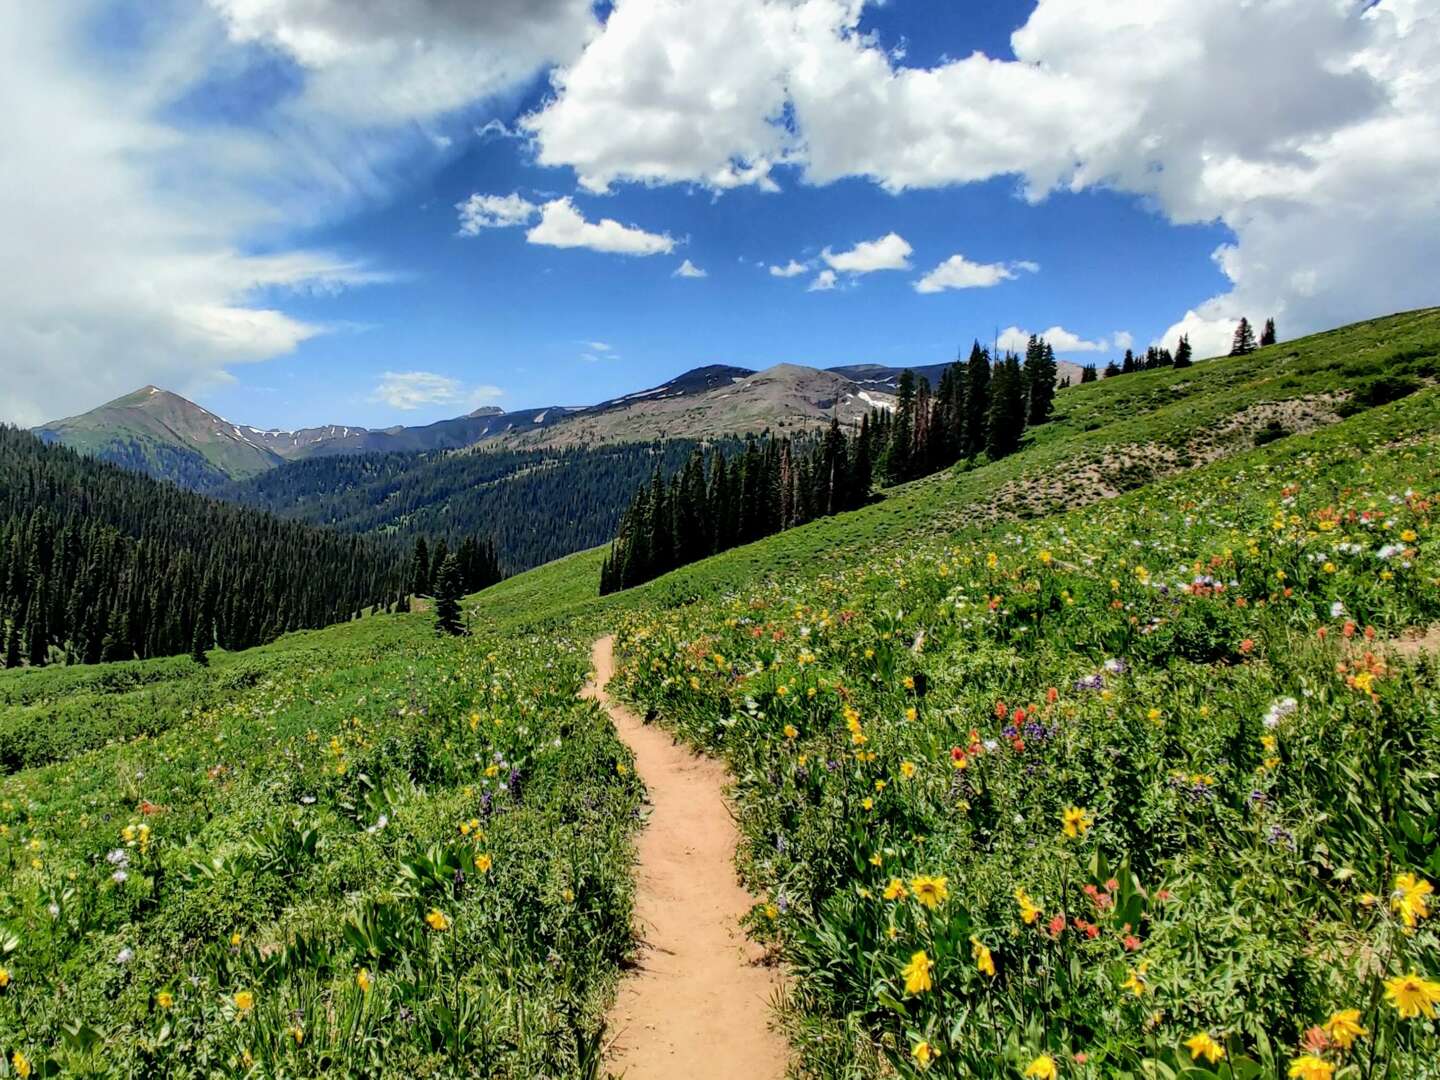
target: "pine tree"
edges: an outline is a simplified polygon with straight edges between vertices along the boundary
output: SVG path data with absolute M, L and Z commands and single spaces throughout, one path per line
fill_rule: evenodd
M 1275 321 L 1273 317 L 1266 319 L 1259 341 L 1259 346 L 1263 348 L 1269 346 L 1276 344 L 1277 340 Z
M 459 635 L 464 632 L 460 603 L 460 586 L 457 562 L 454 556 L 447 556 L 437 569 L 434 579 L 436 627 L 437 632 L 452 635 Z
M 990 408 L 988 417 L 986 452 L 993 461 L 1015 452 L 1018 447 L 1025 424 L 1026 408 L 1023 374 L 1018 356 L 1009 353 L 1003 361 L 995 366 L 990 391 Z
M 4 665 L 7 669 L 19 668 L 21 662 L 20 635 L 20 614 L 17 610 L 12 613 L 5 642 Z
M 1103 372 L 1103 378 L 1108 379 L 1122 374 L 1121 369 L 1112 359 L 1106 366 Z
M 207 650 L 211 645 L 211 630 L 204 619 L 196 619 L 190 654 L 193 661 L 202 666 L 208 666 Z
M 1174 356 L 1173 366 L 1177 368 L 1186 368 L 1192 365 L 1192 349 L 1188 339 L 1188 335 L 1181 335 Z
M 1140 368 L 1132 349 L 1126 348 L 1123 359 L 1118 373 L 1124 374 L 1133 373 Z
M 965 389 L 965 417 L 961 452 L 967 457 L 975 455 L 985 450 L 987 439 L 987 426 L 990 404 L 991 360 L 987 350 L 983 349 L 977 341 L 973 346 L 966 368 Z
M 1257 347 L 1252 327 L 1247 318 L 1241 317 L 1235 331 L 1230 356 L 1243 356 L 1254 352 Z
M 891 433 L 890 443 L 886 457 L 886 479 L 891 485 L 910 479 L 913 444 L 915 407 L 915 375 L 907 368 L 900 375 L 897 384 L 897 395 Z
M 431 594 L 431 577 L 428 547 L 423 536 L 417 538 L 413 552 L 409 579 L 410 583 L 410 590 L 414 595 L 421 596 Z
M 863 506 L 868 501 L 873 483 L 872 438 L 868 414 L 861 417 L 860 431 L 856 439 L 855 452 L 852 458 L 848 508 L 854 509 Z
M 1080 380 L 1081 384 L 1089 383 L 1097 381 L 1098 377 L 1097 365 L 1091 364 L 1082 367 Z
M 1027 398 L 1027 423 L 1032 426 L 1045 423 L 1049 419 L 1053 406 L 1058 368 L 1053 349 L 1044 339 L 1032 335 L 1026 354 L 1024 368 L 1024 387 Z

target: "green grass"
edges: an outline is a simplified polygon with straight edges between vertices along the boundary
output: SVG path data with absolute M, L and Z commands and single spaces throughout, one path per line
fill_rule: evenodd
M 374 616 L 197 665 L 185 658 L 0 674 L 0 850 L 10 874 L 0 893 L 0 1049 L 60 1068 L 131 1075 L 314 1075 L 583 1075 L 594 1072 L 602 1014 L 628 940 L 630 836 L 640 792 L 604 716 L 576 699 L 593 635 L 622 628 L 625 690 L 689 739 L 725 754 L 737 775 L 746 880 L 776 907 L 756 909 L 754 931 L 782 948 L 801 977 L 784 1012 L 805 1074 L 851 1076 L 920 1070 L 910 1050 L 921 1040 L 943 1050 L 930 1075 L 989 1075 L 1052 1051 L 1073 1075 L 1116 1075 L 1149 1060 L 1193 1068 L 1175 1040 L 1205 1025 L 1275 1075 L 1299 1034 L 1363 978 L 1333 961 L 1336 949 L 1369 956 L 1381 944 L 1437 976 L 1433 930 L 1406 938 L 1355 899 L 1405 867 L 1434 875 L 1435 804 L 1405 802 L 1434 787 L 1436 697 L 1424 670 L 1382 678 L 1378 703 L 1357 700 L 1313 638 L 1336 600 L 1386 634 L 1437 617 L 1429 510 L 1403 509 L 1420 531 L 1419 576 L 1381 585 L 1341 558 L 1333 576 L 1306 559 L 1306 531 L 1247 555 L 1294 481 L 1301 518 L 1414 489 L 1433 497 L 1440 310 L 1382 319 L 1187 370 L 1142 373 L 1065 390 L 1053 422 L 1029 433 L 1021 453 L 886 491 L 870 506 L 741 547 L 618 595 L 595 596 L 602 550 L 578 553 L 467 598 L 472 639 L 436 640 L 428 615 Z M 1095 876 L 1097 854 L 1153 894 L 1162 882 L 1188 903 L 1143 915 L 1160 1023 L 1115 988 L 1133 962 L 1108 932 L 1073 953 L 1078 972 L 1059 1001 L 1053 957 L 1014 920 L 1013 888 L 1025 886 L 1050 916 Z M 949 749 L 993 728 L 995 702 L 1042 702 L 1053 684 L 1068 732 L 1027 762 L 977 762 L 969 816 L 958 812 Z M 1219 561 L 1253 599 L 1275 590 L 1259 578 L 1284 568 L 1300 598 L 1261 607 L 1169 606 L 1134 568 L 1174 584 L 1195 558 Z M 1259 716 L 1270 701 L 1308 686 L 1325 696 L 1296 720 L 1263 829 L 1248 807 Z M 877 898 L 890 877 L 944 872 L 953 893 L 944 918 Z M 1413 1069 L 1435 1039 L 1379 1010 L 1368 1023 L 1395 1062 Z M 1070 689 L 1108 656 L 1125 656 L 1134 673 L 1103 702 Z M 906 996 L 897 970 L 922 944 L 937 961 L 938 992 Z M 1055 814 L 1073 800 L 1097 820 L 1082 850 L 1055 846 Z M 1325 427 L 1254 446 L 1268 418 L 1294 416 L 1297 399 Z M 999 959 L 1000 991 L 968 972 L 970 932 L 980 929 Z M 1211 775 L 1223 797 L 1192 814 L 1170 775 Z M 845 707 L 856 708 L 876 761 L 854 761 Z M 1396 403 L 1376 380 L 1395 373 L 1418 381 Z M 521 769 L 522 801 L 499 789 L 511 766 Z M 1295 839 L 1281 851 L 1264 838 L 1274 822 Z M 1382 758 L 1365 739 L 1392 732 Z M 902 679 L 925 676 L 924 702 Z

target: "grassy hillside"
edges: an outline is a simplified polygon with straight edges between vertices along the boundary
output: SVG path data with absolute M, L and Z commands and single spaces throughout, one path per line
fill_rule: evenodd
M 0 1047 L 69 1067 L 184 1076 L 257 1067 L 262 1074 L 579 1076 L 592 1069 L 602 1010 L 627 938 L 629 832 L 640 795 L 624 751 L 594 705 L 574 701 L 593 634 L 620 629 L 625 694 L 733 765 L 745 879 L 761 896 L 751 929 L 792 964 L 794 993 L 784 1013 L 803 1075 L 1013 1075 L 1048 1056 L 1063 1076 L 1282 1074 L 1303 1051 L 1359 1075 L 1434 1075 L 1436 1023 L 1400 1015 L 1384 986 L 1404 974 L 1440 979 L 1440 944 L 1417 884 L 1391 899 L 1400 875 L 1440 876 L 1440 689 L 1425 651 L 1380 646 L 1440 617 L 1440 552 L 1432 528 L 1440 477 L 1439 311 L 1380 320 L 1185 371 L 1141 373 L 1065 391 L 1057 415 L 1014 457 L 895 489 L 871 506 L 728 552 L 626 593 L 594 597 L 601 552 L 584 552 L 508 580 L 468 600 L 473 638 L 437 642 L 423 616 L 380 616 L 216 659 L 207 672 L 177 660 L 0 675 L 0 843 L 12 873 L 1 889 Z M 1320 1038 L 1305 1031 L 1352 1007 L 1366 1032 L 1346 1050 L 1343 1024 Z M 1228 1056 L 1213 1063 L 1183 1045 L 1203 1032 Z

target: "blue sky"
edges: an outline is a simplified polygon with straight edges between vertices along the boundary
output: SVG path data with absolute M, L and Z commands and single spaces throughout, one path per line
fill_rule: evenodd
M 1280 317 L 1282 334 L 1439 299 L 1405 273 L 1377 283 L 1377 260 L 1425 266 L 1436 252 L 1431 153 L 1440 93 L 1422 58 L 1440 32 L 1415 0 L 1335 6 L 1324 18 L 1299 0 L 1282 0 L 1240 13 L 1218 1 L 715 0 L 703 29 L 677 0 L 630 0 L 596 10 L 584 0 L 499 0 L 469 13 L 439 0 L 214 0 L 146 6 L 62 0 L 49 15 L 9 27 L 16 89 L 34 96 L 33 123 L 7 118 L 25 172 L 7 209 L 29 250 L 10 340 L 0 337 L 0 363 L 26 388 L 0 417 L 29 422 L 81 410 L 149 381 L 168 386 L 233 419 L 261 426 L 421 423 L 491 403 L 506 408 L 599 401 L 703 364 L 930 364 L 1001 331 L 1055 331 L 1061 356 L 1087 363 L 1188 332 L 1203 353 L 1223 341 L 1238 314 Z M 1360 170 L 1354 153 L 1397 125 L 1411 125 L 1418 147 Z M 1282 40 L 1267 65 L 1233 64 L 1236 27 L 1250 40 Z M 1318 229 L 1346 245 L 1346 263 L 1314 248 Z M 64 147 L 45 137 L 63 123 L 76 134 Z M 1362 208 L 1357 188 L 1386 196 Z

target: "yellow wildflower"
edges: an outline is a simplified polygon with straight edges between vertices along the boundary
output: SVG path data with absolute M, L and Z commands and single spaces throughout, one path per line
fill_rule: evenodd
M 253 993 L 249 991 L 239 991 L 233 995 L 233 1004 L 240 1012 L 244 1013 L 250 1011 L 254 1006 L 255 1002 L 255 998 Z
M 474 865 L 477 871 L 483 874 L 488 873 L 491 869 L 493 865 L 493 857 L 488 853 L 477 853 L 474 859 Z
M 367 969 L 361 968 L 357 973 L 355 979 L 357 987 L 364 993 L 368 994 L 372 988 L 373 984 L 372 978 Z
M 16 1075 L 23 1080 L 31 1075 L 32 1071 L 32 1066 L 28 1059 L 23 1052 L 17 1049 L 12 1055 L 11 1061 L 11 1065 Z
M 448 917 L 438 909 L 431 909 L 427 914 L 424 921 L 431 930 L 438 932 L 442 932 L 448 930 L 450 923 Z
M 931 973 L 934 965 L 923 949 L 914 953 L 902 972 L 905 982 L 905 993 L 913 995 L 929 991 L 933 988 Z
M 1400 915 L 1406 927 L 1414 928 L 1419 920 L 1429 917 L 1428 898 L 1434 891 L 1432 885 L 1426 880 L 1411 873 L 1403 873 L 1396 877 L 1391 896 L 1391 906 L 1393 911 Z
M 174 1003 L 174 997 L 171 992 L 162 990 L 156 994 L 155 1000 L 158 1007 L 162 1009 L 168 1009 L 172 1007 Z
M 1334 1065 L 1313 1054 L 1306 1054 L 1291 1061 L 1287 1075 L 1294 1080 L 1331 1080 L 1334 1072 Z
M 1198 1061 L 1202 1056 L 1212 1065 L 1226 1056 L 1224 1047 L 1206 1032 L 1199 1032 L 1184 1042 L 1193 1060 Z
M 970 941 L 972 948 L 972 957 L 975 961 L 977 970 L 993 978 L 997 974 L 991 950 L 972 935 Z
M 1385 987 L 1386 996 L 1402 1018 L 1411 1019 L 1424 1015 L 1428 1020 L 1436 1017 L 1436 1004 L 1440 1002 L 1440 983 L 1424 979 L 1416 972 L 1386 980 Z
M 1137 997 L 1143 996 L 1148 988 L 1145 977 L 1149 964 L 1145 961 L 1129 972 L 1126 979 L 1122 984 L 1122 989 L 1131 991 Z
M 1058 1070 L 1055 1060 L 1049 1054 L 1042 1054 L 1032 1061 L 1024 1071 L 1023 1076 L 1035 1080 L 1055 1080 L 1058 1076 Z
M 1334 1012 L 1322 1027 L 1329 1039 L 1341 1050 L 1346 1050 L 1360 1037 L 1368 1035 L 1368 1031 L 1359 1024 L 1360 1012 L 1356 1009 L 1347 1009 Z
M 798 729 L 792 724 L 787 723 L 782 730 L 785 738 L 792 740 L 797 738 L 799 734 Z
M 933 910 L 948 898 L 948 879 L 944 876 L 917 875 L 911 879 L 909 885 L 917 900 L 928 909 Z
M 1082 837 L 1093 823 L 1085 809 L 1071 806 L 1062 813 L 1062 825 L 1064 836 L 1071 838 Z
M 1014 893 L 1014 897 L 1020 909 L 1020 915 L 1024 923 L 1028 925 L 1034 923 L 1042 912 L 1034 903 L 1023 888 L 1017 888 Z
M 905 761 L 900 764 L 900 771 L 903 778 L 908 779 L 913 778 L 916 772 L 916 767 L 913 762 Z
M 926 1041 L 922 1040 L 913 1047 L 911 1053 L 913 1059 L 922 1070 L 928 1069 L 933 1060 L 939 1056 L 939 1051 Z
M 906 898 L 908 894 L 904 884 L 899 878 L 891 878 L 883 893 L 883 897 L 888 901 L 893 901 Z

